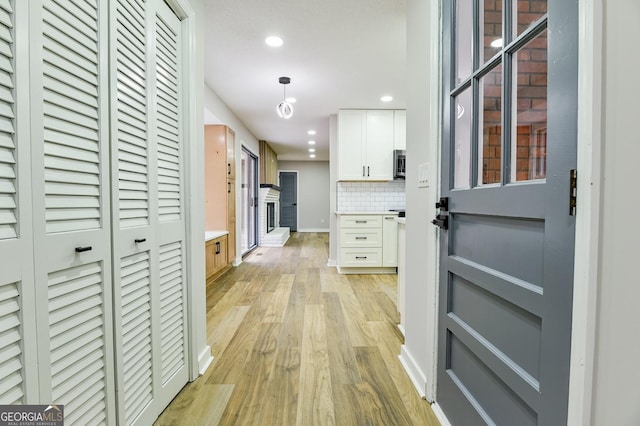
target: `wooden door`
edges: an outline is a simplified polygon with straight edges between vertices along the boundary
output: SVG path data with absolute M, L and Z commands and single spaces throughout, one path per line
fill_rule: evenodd
M 572 170 L 576 165 L 577 57 L 577 3 L 560 0 L 538 1 L 487 1 L 459 0 L 445 3 L 444 56 L 445 101 L 443 131 L 442 195 L 449 199 L 440 203 L 440 214 L 435 223 L 441 225 L 440 302 L 437 401 L 453 424 L 566 425 L 569 381 L 575 217 L 571 204 Z

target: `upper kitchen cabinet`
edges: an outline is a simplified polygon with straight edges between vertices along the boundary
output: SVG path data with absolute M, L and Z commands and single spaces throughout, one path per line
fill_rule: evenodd
M 347 181 L 389 181 L 393 179 L 394 120 L 394 110 L 340 110 L 338 118 L 338 180 Z
M 394 150 L 406 150 L 406 110 L 394 110 L 394 146 Z

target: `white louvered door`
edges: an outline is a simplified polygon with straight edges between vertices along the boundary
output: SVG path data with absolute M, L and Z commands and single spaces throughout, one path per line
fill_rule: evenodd
M 110 230 L 108 102 L 109 98 L 107 49 L 101 47 L 107 45 L 107 0 L 30 0 L 30 46 L 42 46 L 30 50 L 30 87 L 33 217 L 37 320 L 40 402 L 65 404 L 65 424 L 115 424 L 115 391 L 114 386 Z
M 155 0 L 153 24 L 154 44 L 153 49 L 154 55 L 151 66 L 154 71 L 153 127 L 157 156 L 157 167 L 155 171 L 158 186 L 157 197 L 158 202 L 157 221 L 159 292 L 159 331 L 160 345 L 156 347 L 160 361 L 157 365 L 160 386 L 159 403 L 161 407 L 166 406 L 188 381 L 188 364 L 187 357 L 188 337 L 187 330 L 185 249 L 184 169 L 183 110 L 182 104 L 183 94 L 182 47 L 181 22 L 163 0 Z
M 18 50 L 26 48 L 27 42 L 28 6 L 25 1 L 1 0 L 0 5 L 0 261 L 2 267 L 0 273 L 0 378 L 0 404 L 24 404 L 37 398 L 38 382 L 36 358 L 35 313 L 33 278 L 33 247 L 31 219 L 29 125 L 27 87 L 28 81 L 17 77 L 28 74 L 28 57 L 15 55 Z
M 185 287 L 184 264 L 184 217 L 182 197 L 182 143 L 180 94 L 180 22 L 163 1 L 119 0 L 111 4 L 111 66 L 113 70 L 111 85 L 115 90 L 111 107 L 112 116 L 113 234 L 116 357 L 119 417 L 120 424 L 150 424 L 187 382 Z

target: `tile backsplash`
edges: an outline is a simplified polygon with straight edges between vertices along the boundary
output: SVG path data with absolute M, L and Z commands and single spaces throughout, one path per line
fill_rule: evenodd
M 405 181 L 394 181 L 390 182 L 337 182 L 337 209 L 339 212 L 360 211 L 387 211 L 391 209 L 400 209 L 405 208 Z

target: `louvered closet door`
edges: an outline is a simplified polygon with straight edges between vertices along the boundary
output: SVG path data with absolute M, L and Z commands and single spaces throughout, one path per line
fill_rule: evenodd
M 111 275 L 108 125 L 108 51 L 99 47 L 107 45 L 107 0 L 31 0 L 29 12 L 31 16 L 30 41 L 32 46 L 30 63 L 32 176 L 35 256 L 35 266 L 40 402 L 65 404 L 65 424 L 115 424 Z
M 15 53 L 26 47 L 26 29 L 28 14 L 26 2 L 0 1 L 0 260 L 0 353 L 0 404 L 24 404 L 37 400 L 37 388 L 35 332 L 35 305 L 34 301 L 32 239 L 30 195 L 29 123 L 25 82 L 19 81 L 15 76 L 28 74 L 26 54 L 18 58 Z
M 160 345 L 160 378 L 163 391 L 160 404 L 165 407 L 188 380 L 187 346 L 186 278 L 185 261 L 186 252 L 185 235 L 184 186 L 183 111 L 182 101 L 183 95 L 182 48 L 181 25 L 179 19 L 163 0 L 155 0 L 156 7 L 154 19 L 155 55 L 153 66 L 154 74 L 154 133 L 157 155 L 157 167 L 155 171 L 158 184 L 157 198 L 158 202 L 157 220 L 158 258 L 160 301 L 159 305 Z
M 112 78 L 111 87 L 116 91 L 112 105 L 112 169 L 114 190 L 112 194 L 113 210 L 113 238 L 116 358 L 118 397 L 118 416 L 120 424 L 150 424 L 187 382 L 185 289 L 184 284 L 184 224 L 182 206 L 182 170 L 179 92 L 179 22 L 163 1 L 119 0 L 111 5 L 112 48 L 111 53 Z
M 110 17 L 111 39 L 111 86 L 113 93 L 111 106 L 112 136 L 111 152 L 112 160 L 112 203 L 114 304 L 116 313 L 114 317 L 118 398 L 118 424 L 151 424 L 157 415 L 154 400 L 154 365 L 153 346 L 158 344 L 156 315 L 152 308 L 154 297 L 153 284 L 158 281 L 153 266 L 157 257 L 157 244 L 155 233 L 151 233 L 155 183 L 151 171 L 155 160 L 149 133 L 149 94 L 147 48 L 147 3 L 142 0 L 119 0 L 111 3 Z

